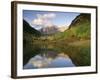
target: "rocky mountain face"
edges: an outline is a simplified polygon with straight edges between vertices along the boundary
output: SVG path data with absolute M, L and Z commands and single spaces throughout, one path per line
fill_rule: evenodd
M 48 35 L 55 34 L 59 32 L 63 32 L 69 28 L 65 26 L 56 27 L 58 26 L 47 26 L 49 27 L 41 28 L 40 30 L 41 34 L 47 35 L 46 34 Z
M 41 28 L 40 30 L 41 34 L 47 35 L 52 34 L 54 34 L 60 31 L 59 30 L 56 26 L 49 26 L 47 27 Z

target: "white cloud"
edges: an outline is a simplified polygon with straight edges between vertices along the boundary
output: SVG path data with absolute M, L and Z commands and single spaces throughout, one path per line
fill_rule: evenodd
M 41 26 L 44 27 L 50 26 L 54 25 L 52 21 L 56 16 L 57 15 L 53 13 L 50 13 L 46 14 L 37 14 L 37 18 L 32 21 L 32 24 L 35 25 Z
M 56 17 L 56 14 L 52 13 L 48 14 L 44 14 L 43 17 L 44 18 L 52 19 Z
M 43 24 L 43 20 L 41 19 L 34 19 L 33 22 L 33 24 L 38 25 L 42 25 Z

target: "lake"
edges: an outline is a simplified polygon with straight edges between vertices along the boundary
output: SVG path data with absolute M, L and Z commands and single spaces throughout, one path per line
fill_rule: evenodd
M 41 44 L 39 43 L 35 43 L 37 44 L 30 44 L 25 47 L 24 45 L 23 54 L 24 54 L 23 57 L 23 69 L 31 69 L 46 68 L 55 68 L 70 67 L 85 66 L 90 66 L 90 47 L 88 46 L 70 46 L 67 44 L 55 44 L 45 43 L 44 46 L 41 42 Z

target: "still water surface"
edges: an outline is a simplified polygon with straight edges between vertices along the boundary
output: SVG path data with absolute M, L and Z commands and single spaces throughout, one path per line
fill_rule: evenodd
M 89 44 L 87 45 L 83 45 L 83 42 L 79 42 L 81 43 L 81 45 L 78 43 L 78 46 L 76 45 L 77 43 L 73 44 L 74 45 L 69 45 L 62 42 L 61 44 L 59 41 L 59 44 L 55 43 L 45 43 L 37 42 L 37 43 L 35 42 L 31 44 L 27 44 L 23 46 L 23 69 L 28 69 L 43 68 L 51 68 L 66 67 L 70 67 L 85 66 L 90 66 L 91 64 L 91 48 L 88 41 L 86 41 L 86 44 Z
M 26 64 L 24 65 L 24 69 L 29 69 L 42 68 L 52 68 L 65 67 L 74 67 L 75 65 L 72 61 L 70 57 L 66 54 L 64 52 L 58 53 L 57 51 L 51 50 L 45 49 L 47 50 L 42 50 L 41 53 L 38 54 L 30 58 Z

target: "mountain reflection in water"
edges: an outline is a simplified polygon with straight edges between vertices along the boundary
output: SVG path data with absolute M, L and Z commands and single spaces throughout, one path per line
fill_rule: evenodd
M 57 53 L 53 51 L 49 51 L 45 52 L 47 53 L 39 54 L 35 56 L 30 59 L 29 60 L 24 66 L 24 69 L 29 69 L 42 68 L 52 68 L 65 67 L 74 67 L 75 66 L 69 56 L 63 53 Z

